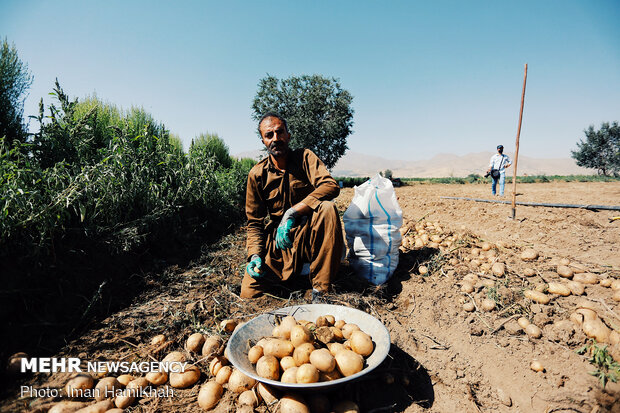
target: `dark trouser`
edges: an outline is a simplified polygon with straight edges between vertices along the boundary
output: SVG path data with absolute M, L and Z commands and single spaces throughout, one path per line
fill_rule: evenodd
M 286 281 L 298 275 L 302 268 L 304 263 L 310 263 L 310 281 L 313 288 L 324 293 L 329 289 L 332 275 L 338 271 L 344 247 L 341 223 L 336 206 L 331 201 L 323 201 L 316 210 L 309 215 L 306 223 L 293 228 L 290 235 L 293 239 L 293 246 L 287 250 L 276 249 L 275 244 L 276 229 L 275 227 L 267 234 L 266 247 L 266 256 L 262 259 L 270 271 L 264 271 L 265 275 L 258 279 L 252 278 L 246 271 L 242 280 L 241 293 L 241 298 L 252 298 L 261 295 L 272 284 Z

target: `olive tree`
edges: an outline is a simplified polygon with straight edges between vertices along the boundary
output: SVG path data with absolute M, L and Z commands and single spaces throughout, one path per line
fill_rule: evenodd
M 311 150 L 324 162 L 328 169 L 332 169 L 338 160 L 348 148 L 347 143 L 347 137 L 352 133 L 353 117 L 354 112 L 351 106 L 353 97 L 348 91 L 342 88 L 338 80 L 334 78 L 326 78 L 320 75 L 303 75 L 299 77 L 294 76 L 287 79 L 279 79 L 273 76 L 268 75 L 258 83 L 258 90 L 252 105 L 254 121 L 260 119 L 262 115 L 268 112 L 274 112 L 286 119 L 292 138 L 290 144 L 291 149 L 306 148 Z
M 610 123 L 604 122 L 599 130 L 595 130 L 593 126 L 584 131 L 586 136 L 586 140 L 581 140 L 577 143 L 578 149 L 571 152 L 572 156 L 576 161 L 577 165 L 587 168 L 597 169 L 598 173 L 606 176 L 611 175 L 618 176 L 620 173 L 620 128 L 617 122 Z

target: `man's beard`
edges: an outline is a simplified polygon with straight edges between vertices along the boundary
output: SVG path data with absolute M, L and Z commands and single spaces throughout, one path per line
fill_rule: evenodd
M 284 143 L 272 143 L 268 148 L 268 153 L 273 156 L 277 157 L 285 155 L 288 151 L 288 147 L 289 146 Z

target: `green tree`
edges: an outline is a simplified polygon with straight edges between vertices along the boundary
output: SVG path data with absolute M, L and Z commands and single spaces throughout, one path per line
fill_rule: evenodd
M 290 145 L 292 149 L 307 148 L 311 150 L 324 162 L 328 169 L 333 168 L 338 160 L 348 148 L 347 143 L 347 137 L 352 133 L 353 117 L 354 112 L 351 106 L 353 97 L 348 91 L 342 88 L 338 80 L 334 78 L 329 79 L 319 75 L 304 75 L 281 80 L 273 76 L 268 75 L 259 82 L 257 93 L 252 104 L 253 120 L 259 120 L 262 115 L 268 112 L 276 112 L 287 120 L 289 131 L 292 137 Z
M 620 128 L 617 122 L 610 123 L 604 122 L 599 130 L 595 130 L 593 126 L 584 131 L 586 136 L 586 140 L 581 140 L 577 143 L 578 149 L 575 151 L 571 151 L 572 156 L 576 161 L 577 165 L 588 168 L 597 169 L 599 175 L 603 175 L 607 176 L 611 175 L 618 176 L 620 173 Z
M 189 153 L 191 155 L 198 151 L 204 152 L 208 155 L 213 156 L 222 167 L 227 169 L 231 167 L 232 163 L 232 160 L 229 153 L 229 149 L 223 140 L 215 133 L 210 133 L 201 133 L 199 136 L 192 140 Z
M 0 48 L 0 138 L 5 137 L 5 143 L 10 145 L 15 140 L 22 142 L 26 140 L 27 132 L 22 118 L 23 112 L 23 106 L 27 91 L 32 83 L 33 78 L 29 72 L 26 64 L 21 61 L 18 56 L 17 50 L 14 45 L 10 45 L 5 37 Z

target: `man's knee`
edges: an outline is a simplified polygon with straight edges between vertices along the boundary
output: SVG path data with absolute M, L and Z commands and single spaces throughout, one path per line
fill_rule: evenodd
M 246 271 L 242 280 L 241 286 L 240 297 L 243 298 L 255 298 L 261 296 L 263 292 L 261 285 L 258 281 L 250 276 Z
M 317 213 L 322 219 L 333 220 L 331 221 L 339 220 L 339 216 L 338 211 L 336 206 L 333 202 L 329 201 L 322 201 L 319 205 L 315 213 Z

